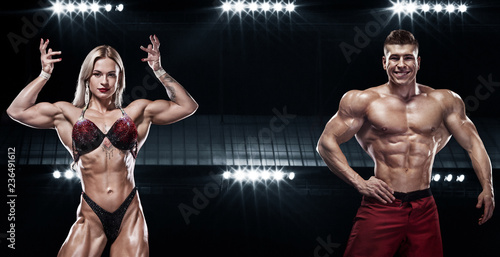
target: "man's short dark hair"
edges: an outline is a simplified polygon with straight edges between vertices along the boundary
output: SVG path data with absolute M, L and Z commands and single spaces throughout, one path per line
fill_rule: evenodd
M 393 30 L 387 37 L 384 42 L 384 52 L 386 48 L 386 45 L 403 45 L 407 44 L 414 45 L 418 53 L 419 44 L 412 33 L 408 31 L 404 30 Z

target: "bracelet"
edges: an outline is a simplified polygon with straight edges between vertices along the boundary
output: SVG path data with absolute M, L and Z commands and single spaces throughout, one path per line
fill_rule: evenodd
M 46 72 L 42 70 L 39 76 L 43 78 L 44 79 L 49 80 L 49 79 L 51 76 L 51 74 Z
M 167 73 L 163 68 L 161 68 L 155 71 L 154 72 L 154 73 L 157 78 L 161 78 L 160 77 Z

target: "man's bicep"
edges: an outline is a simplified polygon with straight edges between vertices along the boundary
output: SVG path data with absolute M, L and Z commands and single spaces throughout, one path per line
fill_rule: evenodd
M 471 149 L 473 141 L 479 138 L 478 133 L 475 126 L 472 122 L 466 115 L 465 110 L 465 106 L 462 100 L 458 95 L 454 95 L 454 97 L 451 108 L 447 109 L 449 110 L 445 118 L 445 124 L 447 128 L 451 134 L 464 149 L 469 150 Z
M 351 139 L 359 130 L 363 124 L 362 119 L 349 116 L 342 114 L 340 110 L 327 124 L 323 133 L 326 136 L 332 137 L 339 145 Z

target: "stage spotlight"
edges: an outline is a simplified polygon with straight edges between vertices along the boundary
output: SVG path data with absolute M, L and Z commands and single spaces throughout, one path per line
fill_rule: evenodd
M 104 8 L 107 12 L 110 12 L 112 9 L 112 5 L 110 4 L 106 4 Z
M 437 12 L 441 12 L 443 8 L 440 4 L 436 4 L 434 7 L 434 10 Z
M 465 175 L 461 174 L 462 175 L 457 176 L 456 181 L 459 182 L 463 182 L 465 178 Z
M 223 11 L 228 12 L 232 9 L 232 6 L 230 2 L 224 2 L 222 5 L 222 7 Z
M 295 9 L 295 5 L 292 3 L 287 3 L 285 9 L 289 12 L 293 12 Z
M 262 11 L 266 11 L 266 12 L 270 10 L 271 9 L 271 5 L 267 2 L 261 4 L 261 9 Z
M 74 176 L 74 172 L 70 170 L 67 170 L 64 174 L 65 178 L 68 179 L 72 179 Z
M 66 6 L 66 10 L 69 12 L 74 12 L 76 8 L 74 4 L 71 3 Z
M 417 8 L 417 5 L 414 3 L 407 3 L 405 7 L 406 11 L 406 12 L 412 14 L 410 13 L 416 12 Z
M 248 173 L 247 175 L 249 180 L 253 181 L 257 181 L 259 178 L 259 174 L 257 170 L 251 169 Z
M 396 4 L 395 2 L 392 8 L 395 14 L 396 13 L 398 14 L 404 11 L 404 5 L 401 3 L 397 2 Z
M 231 172 L 227 171 L 226 170 L 223 174 L 223 178 L 225 179 L 229 179 L 231 176 Z
M 448 4 L 446 7 L 446 11 L 449 13 L 454 12 L 455 10 L 455 6 L 452 4 Z
M 98 12 L 100 8 L 98 4 L 96 3 L 92 3 L 90 6 L 90 10 L 93 12 Z
M 57 179 L 58 179 L 62 176 L 61 175 L 60 171 L 57 170 L 53 172 L 53 177 Z
M 432 176 L 432 180 L 438 182 L 440 180 L 441 176 L 440 174 L 436 174 Z
M 271 178 L 271 173 L 267 170 L 263 170 L 265 171 L 262 171 L 260 175 L 262 179 L 267 180 Z
M 78 6 L 79 11 L 83 13 L 87 11 L 88 7 L 87 4 L 82 2 L 82 4 L 81 2 Z
M 123 11 L 124 7 L 124 5 L 122 4 L 120 4 L 116 6 L 116 10 L 120 12 Z
M 291 181 L 292 180 L 295 178 L 295 173 L 294 172 L 290 172 L 288 175 L 288 177 Z
M 458 10 L 463 13 L 464 12 L 468 11 L 467 10 L 467 6 L 463 4 L 461 4 L 460 6 L 459 4 Z
M 283 7 L 284 6 L 280 3 L 278 2 L 273 5 L 273 9 L 277 12 L 278 12 L 282 11 Z
M 243 181 L 244 180 L 246 176 L 245 172 L 239 169 L 234 173 L 234 178 L 239 181 Z
M 235 3 L 234 6 L 234 10 L 239 13 L 242 13 L 240 12 L 244 11 L 245 7 L 245 4 L 243 2 L 239 1 Z
M 422 11 L 425 12 L 426 12 L 430 11 L 430 5 L 426 4 L 423 4 L 421 7 Z
M 444 181 L 450 182 L 452 180 L 453 176 L 452 174 L 449 174 L 444 177 Z
M 255 2 L 251 2 L 253 3 L 248 4 L 248 9 L 253 12 L 254 12 L 258 10 L 258 4 Z
M 64 10 L 64 8 L 62 4 L 58 2 L 57 2 L 53 4 L 52 8 L 54 13 L 58 14 L 63 12 Z
M 272 175 L 274 179 L 278 181 L 283 179 L 284 175 L 285 175 L 282 171 L 278 170 L 279 171 L 275 171 Z

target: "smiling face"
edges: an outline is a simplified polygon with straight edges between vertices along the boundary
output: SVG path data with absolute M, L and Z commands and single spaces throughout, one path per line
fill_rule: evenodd
M 418 57 L 418 50 L 415 45 L 407 44 L 390 44 L 385 46 L 384 50 L 383 65 L 388 75 L 389 83 L 394 85 L 403 86 L 410 85 L 415 85 L 416 81 L 416 77 L 417 73 L 420 68 L 420 57 Z
M 100 99 L 113 99 L 118 86 L 118 79 L 120 70 L 116 62 L 109 58 L 101 58 L 95 62 L 92 74 L 89 80 L 89 85 L 92 95 Z

